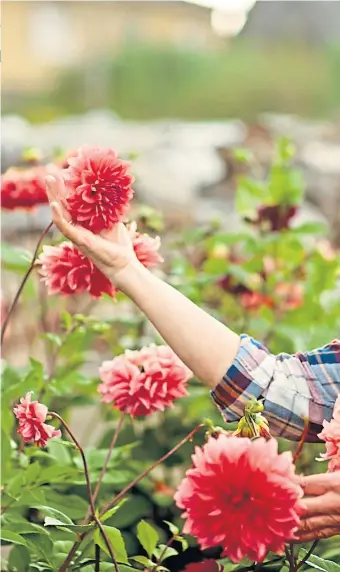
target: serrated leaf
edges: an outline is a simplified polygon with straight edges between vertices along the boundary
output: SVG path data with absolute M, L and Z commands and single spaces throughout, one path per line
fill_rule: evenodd
M 63 522 L 55 518 L 46 516 L 44 521 L 44 525 L 45 527 L 50 526 L 54 526 L 66 529 L 71 531 L 72 532 L 77 533 L 81 533 L 90 531 L 94 526 L 94 524 L 83 525 L 71 524 L 66 524 Z
M 69 524 L 74 525 L 73 521 L 66 515 L 60 511 L 54 508 L 48 506 L 40 505 L 35 505 L 34 508 L 36 508 L 45 514 L 45 516 L 50 518 L 55 519 L 64 524 Z
M 126 502 L 129 499 L 125 498 L 124 498 L 115 506 L 110 509 L 105 513 L 103 514 L 101 518 L 100 517 L 101 522 L 104 522 L 114 515 Z
M 174 548 L 170 546 L 166 547 L 166 545 L 162 544 L 160 544 L 160 545 L 156 547 L 153 553 L 156 558 L 159 559 L 162 554 L 163 550 L 164 552 L 161 562 L 169 557 L 178 555 L 178 551 Z
M 143 547 L 150 557 L 151 557 L 153 553 L 159 539 L 159 536 L 156 530 L 149 524 L 146 521 L 142 520 L 137 524 L 137 537 Z
M 141 556 L 135 556 L 131 557 L 131 559 L 149 568 L 155 566 L 155 563 L 151 560 L 145 556 Z
M 314 568 L 327 572 L 340 572 L 340 565 L 334 562 L 329 560 L 325 560 L 322 558 L 314 554 L 311 554 L 306 562 L 306 564 L 307 564 L 313 568 Z M 307 554 L 307 550 L 303 549 L 301 551 L 302 554 Z
M 171 522 L 165 520 L 163 521 L 169 528 L 169 529 L 173 536 L 178 535 L 179 533 L 179 528 Z
M 1 540 L 15 544 L 20 545 L 27 546 L 26 540 L 21 536 L 17 533 L 14 532 L 10 530 L 7 530 L 2 528 L 1 531 Z
M 104 525 L 103 526 L 106 534 L 111 544 L 117 562 L 128 564 L 128 558 L 125 546 L 124 540 L 120 531 L 116 528 Z M 108 549 L 104 539 L 98 527 L 94 533 L 93 538 L 96 545 L 97 543 L 105 553 L 109 555 Z

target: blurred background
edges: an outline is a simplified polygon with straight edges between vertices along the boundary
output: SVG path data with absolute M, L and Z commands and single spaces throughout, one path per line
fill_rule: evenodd
M 235 148 L 247 147 L 252 152 L 261 175 L 267 175 L 277 137 L 291 137 L 296 147 L 295 166 L 302 172 L 305 182 L 305 198 L 296 218 L 298 222 L 313 221 L 325 224 L 326 258 L 330 262 L 340 244 L 340 1 L 168 0 L 48 1 L 2 0 L 3 51 L 2 84 L 2 171 L 22 162 L 22 154 L 28 147 L 40 150 L 43 162 L 86 143 L 114 147 L 122 157 L 132 159 L 135 187 L 134 213 L 148 231 L 160 232 L 169 281 L 237 329 L 244 327 L 243 316 L 236 315 L 235 299 L 227 294 L 201 292 L 200 281 L 204 275 L 199 264 L 189 258 L 205 235 L 194 232 L 215 223 L 223 230 L 237 233 L 243 225 L 234 205 L 238 177 L 246 167 L 235 158 Z M 37 333 L 60 331 L 60 311 L 91 313 L 99 320 L 112 316 L 116 329 L 93 343 L 90 328 L 69 343 L 75 357 L 81 354 L 82 373 L 79 378 L 68 372 L 56 385 L 53 399 L 59 399 L 58 408 L 69 407 L 71 422 L 85 444 L 107 446 L 115 415 L 98 407 L 96 388 L 99 363 L 128 348 L 139 347 L 158 338 L 135 309 L 123 300 L 114 307 L 108 299 L 90 307 L 83 297 L 71 297 L 66 301 L 48 297 L 35 275 L 28 283 L 5 340 L 5 357 L 13 366 L 25 368 L 30 354 L 48 364 L 49 354 Z M 158 458 L 196 422 L 206 416 L 221 424 L 220 416 L 211 405 L 207 390 L 194 383 L 191 394 L 175 411 L 125 430 L 122 443 L 137 437 L 142 443 L 136 456 L 145 462 L 148 454 Z M 43 205 L 34 212 L 2 211 L 3 259 L 5 270 L 2 275 L 3 305 L 9 307 L 27 264 L 27 251 L 33 252 L 40 233 L 50 220 L 49 209 Z M 122 524 L 129 531 L 135 520 L 146 515 L 158 523 L 173 519 L 173 489 L 189 459 L 190 446 L 170 462 L 150 487 L 137 491 L 132 519 Z M 309 340 L 302 324 L 310 318 L 322 344 L 339 335 L 330 316 L 319 329 L 320 307 L 311 312 L 306 301 L 305 314 L 289 314 L 291 322 L 271 337 L 273 351 L 304 349 Z M 316 450 L 311 448 L 302 462 L 303 471 L 325 470 L 314 462 Z M 265 312 L 247 322 L 260 337 Z M 325 265 L 317 267 L 315 282 L 322 282 Z M 23 249 L 20 257 L 11 250 L 11 244 Z M 329 542 L 330 551 L 339 556 L 335 543 Z M 287 261 L 294 258 L 294 246 L 286 254 Z M 90 419 L 90 428 L 83 424 Z

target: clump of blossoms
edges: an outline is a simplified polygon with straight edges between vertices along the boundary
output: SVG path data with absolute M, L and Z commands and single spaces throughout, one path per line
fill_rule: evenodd
M 25 397 L 21 398 L 19 403 L 14 407 L 13 411 L 19 422 L 18 434 L 20 434 L 25 442 L 33 442 L 40 447 L 45 447 L 48 440 L 54 437 L 61 437 L 61 431 L 45 423 L 48 412 L 48 408 L 37 401 L 31 401 L 31 396 L 33 392 L 28 392 Z
M 192 457 L 193 465 L 187 472 L 175 495 L 175 500 L 178 507 L 184 510 L 183 517 L 185 521 L 183 532 L 195 536 L 204 550 L 217 545 L 223 547 L 223 556 L 227 556 L 235 563 L 247 557 L 255 561 L 262 561 L 268 552 L 283 553 L 286 542 L 293 538 L 300 521 L 298 517 L 301 513 L 300 500 L 303 494 L 296 475 L 291 452 L 278 453 L 278 445 L 275 439 L 266 440 L 260 437 L 254 440 L 232 436 L 221 433 L 215 438 L 210 438 L 202 448 L 196 447 Z
M 112 297 L 118 292 L 105 275 L 94 265 L 92 261 L 83 254 L 70 242 L 64 242 L 56 246 L 45 245 L 37 263 L 42 280 L 46 284 L 49 295 L 58 294 L 68 295 L 88 292 L 92 297 L 97 298 L 101 296 L 105 293 Z
M 328 422 L 327 420 L 323 420 L 323 431 L 317 436 L 326 443 L 326 453 L 322 454 L 321 459 L 329 461 L 328 466 L 328 472 L 334 472 L 340 469 L 340 395 L 335 402 L 332 421 Z
M 1 191 L 1 208 L 8 210 L 22 209 L 30 211 L 39 205 L 48 203 L 44 178 L 49 174 L 54 174 L 58 168 L 53 165 L 47 165 L 45 166 L 36 166 L 28 168 L 11 168 L 2 176 Z
M 63 203 L 71 216 L 72 222 L 88 229 L 97 234 L 106 229 L 110 229 L 116 222 L 124 220 L 130 207 L 130 203 L 134 193 L 131 186 L 134 178 L 129 174 L 130 163 L 119 159 L 114 150 L 88 146 L 82 146 L 76 154 L 72 154 L 67 158 L 68 168 L 63 171 L 67 193 Z
M 188 394 L 186 388 L 188 380 L 192 377 L 192 373 L 168 346 L 150 346 L 137 351 L 128 351 L 110 361 L 105 361 L 99 369 L 102 382 L 97 389 L 102 396 L 102 402 L 110 403 L 119 410 L 127 413 L 134 417 L 146 416 L 156 411 L 163 411 L 168 407 L 172 407 L 175 400 Z

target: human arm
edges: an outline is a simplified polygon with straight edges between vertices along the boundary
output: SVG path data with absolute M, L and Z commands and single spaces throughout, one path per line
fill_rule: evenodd
M 54 221 L 59 230 L 77 246 L 117 287 L 131 298 L 154 325 L 165 341 L 201 381 L 213 389 L 212 396 L 227 421 L 235 421 L 243 415 L 245 403 L 252 397 L 264 398 L 265 412 L 274 435 L 281 435 L 298 441 L 303 431 L 305 419 L 309 421 L 308 441 L 317 441 L 323 419 L 330 419 L 336 397 L 340 390 L 340 341 L 314 352 L 292 356 L 287 354 L 273 355 L 264 346 L 245 335 L 240 337 L 194 304 L 183 295 L 151 273 L 139 263 L 134 254 L 130 237 L 124 225 L 118 222 L 111 231 L 95 235 L 85 229 L 70 224 L 67 213 L 59 203 L 64 191 L 62 178 L 48 177 L 48 191 Z

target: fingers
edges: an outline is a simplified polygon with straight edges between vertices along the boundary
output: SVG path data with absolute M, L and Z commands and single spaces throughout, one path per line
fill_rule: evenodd
M 311 517 L 301 521 L 300 527 L 297 533 L 298 536 L 303 535 L 318 530 L 329 528 L 337 528 L 340 534 L 340 516 L 335 514 L 327 514 L 327 515 Z
M 336 514 L 340 514 L 339 502 L 337 499 L 335 494 L 331 491 L 323 495 L 308 497 L 304 497 L 301 503 L 304 510 L 302 518 L 305 519 L 311 516 L 321 515 Z
M 339 527 L 333 528 L 335 527 L 327 528 L 321 529 L 304 533 L 300 535 L 299 534 L 297 539 L 293 540 L 294 543 L 304 543 L 319 539 L 324 539 L 339 535 L 340 533 Z
M 63 205 L 65 200 L 66 194 L 66 190 L 64 180 L 59 173 L 55 175 L 49 175 L 45 178 L 46 188 L 46 192 L 50 203 L 54 202 L 58 203 L 61 207 L 62 212 L 63 216 L 66 220 L 70 220 L 70 217 L 67 211 Z
M 301 476 L 300 485 L 304 491 L 304 495 L 321 495 L 328 491 L 332 489 L 339 484 L 339 479 L 335 473 L 324 473 L 322 474 L 316 474 L 308 476 Z
M 53 221 L 56 226 L 64 236 L 70 240 L 76 245 L 81 248 L 89 248 L 91 241 L 91 233 L 85 229 L 78 227 L 74 226 L 65 219 L 60 205 L 56 202 L 51 202 L 51 206 L 52 216 Z M 88 235 L 89 233 L 90 237 Z

